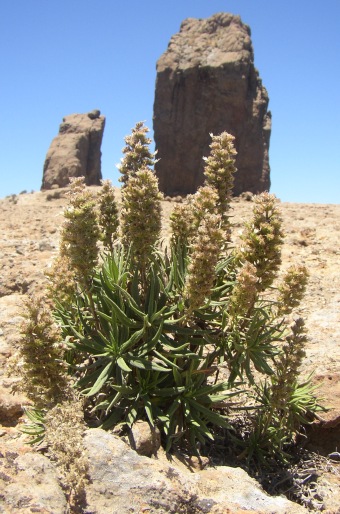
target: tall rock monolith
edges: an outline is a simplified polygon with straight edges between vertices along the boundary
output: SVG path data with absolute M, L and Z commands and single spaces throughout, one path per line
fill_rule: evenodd
M 42 190 L 50 189 L 57 186 L 64 187 L 68 185 L 70 178 L 75 177 L 84 176 L 87 185 L 99 185 L 102 177 L 101 170 L 101 146 L 105 124 L 105 117 L 101 115 L 99 110 L 93 110 L 88 113 L 82 114 L 74 114 L 64 117 L 59 129 L 59 133 L 53 140 L 47 153 L 44 165 L 43 173 Z
M 270 188 L 269 146 L 271 127 L 271 114 L 268 110 L 269 98 L 255 67 L 250 28 L 241 21 L 240 17 L 226 13 L 218 13 L 207 19 L 188 18 L 181 23 L 180 32 L 172 36 L 167 49 L 157 62 L 157 74 L 154 107 L 154 136 L 157 152 L 156 173 L 159 179 L 160 188 L 165 194 L 171 195 L 194 193 L 203 182 L 204 156 L 209 155 L 210 133 L 217 135 L 225 130 L 235 136 L 235 145 L 238 153 L 236 164 L 239 172 L 235 175 L 234 196 L 246 191 L 258 193 Z

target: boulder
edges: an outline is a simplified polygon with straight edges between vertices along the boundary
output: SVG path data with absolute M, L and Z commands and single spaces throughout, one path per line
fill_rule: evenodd
M 159 430 L 157 427 L 153 427 L 147 422 L 140 420 L 138 420 L 129 431 L 128 438 L 129 444 L 133 450 L 135 450 L 139 455 L 143 455 L 149 457 L 156 455 L 161 446 L 161 435 Z
M 49 461 L 47 457 L 31 451 L 27 448 L 13 448 L 0 445 L 0 512 L 8 514 L 16 514 L 20 513 L 25 514 L 34 512 L 44 514 L 62 514 L 69 513 L 66 499 L 58 480 L 57 472 L 53 464 Z
M 59 129 L 59 133 L 53 140 L 47 153 L 44 165 L 43 173 L 42 190 L 54 189 L 56 186 L 63 187 L 68 186 L 70 177 L 75 177 L 84 176 L 87 185 L 100 185 L 100 181 L 102 177 L 101 170 L 101 146 L 105 123 L 105 117 L 100 115 L 100 110 L 95 110 L 84 114 L 74 114 L 64 117 Z
M 270 172 L 268 152 L 271 129 L 271 114 L 268 110 L 268 95 L 254 66 L 254 54 L 252 45 L 250 28 L 241 21 L 240 17 L 225 13 L 218 13 L 207 19 L 188 18 L 181 23 L 180 32 L 172 36 L 167 49 L 157 62 L 157 74 L 154 107 L 154 136 L 158 160 L 155 167 L 161 189 L 166 195 L 173 196 L 180 194 L 194 193 L 203 182 L 204 156 L 209 155 L 210 133 L 217 135 L 225 130 L 235 136 L 235 145 L 238 153 L 236 164 L 239 172 L 235 175 L 234 196 L 246 191 L 257 193 L 270 189 Z
M 133 450 L 119 437 L 99 429 L 91 429 L 86 432 L 84 442 L 89 458 L 89 484 L 86 489 L 87 510 L 93 514 L 155 513 L 184 514 L 206 513 L 217 514 L 254 512 L 259 513 L 295 514 L 306 512 L 304 508 L 282 497 L 271 497 L 264 492 L 256 481 L 250 477 L 242 469 L 222 466 L 193 473 L 187 470 L 179 468 L 176 462 L 172 462 L 160 454 L 156 460 L 139 455 Z

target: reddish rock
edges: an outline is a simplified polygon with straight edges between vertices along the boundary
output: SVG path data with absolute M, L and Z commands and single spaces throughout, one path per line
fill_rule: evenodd
M 48 151 L 46 156 L 43 173 L 42 190 L 52 189 L 56 187 L 64 187 L 68 185 L 70 177 L 75 177 L 84 176 L 87 185 L 100 185 L 100 181 L 102 177 L 101 170 L 101 146 L 105 123 L 105 117 L 100 115 L 100 111 L 95 110 L 85 114 L 73 114 L 63 118 L 63 123 L 60 125 L 58 137 L 54 138 Z
M 18 420 L 23 414 L 23 406 L 26 402 L 27 405 L 27 399 L 22 395 L 13 395 L 3 387 L 0 384 L 0 425 L 7 426 L 11 426 L 17 424 Z
M 143 455 L 149 457 L 156 455 L 161 445 L 161 435 L 159 430 L 157 427 L 153 427 L 147 422 L 140 420 L 134 424 L 129 433 L 128 436 L 129 443 L 132 449 L 134 449 L 139 455 Z
M 249 27 L 241 22 L 241 17 L 226 13 L 219 13 L 207 19 L 186 19 L 182 24 L 179 32 L 171 38 L 168 48 L 158 61 L 154 111 L 154 135 L 159 161 L 156 165 L 156 172 L 159 179 L 160 189 L 167 195 L 174 196 L 180 194 L 194 193 L 203 181 L 203 156 L 209 155 L 210 133 L 217 134 L 226 131 L 234 135 L 238 156 L 236 161 L 238 172 L 235 177 L 234 194 L 238 195 L 245 191 L 257 193 L 270 189 L 270 173 L 268 153 L 271 128 L 271 113 L 267 110 L 269 99 L 258 73 L 254 66 L 254 57 Z

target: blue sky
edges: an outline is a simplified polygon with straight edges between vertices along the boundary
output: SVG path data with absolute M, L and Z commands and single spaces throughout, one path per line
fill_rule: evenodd
M 256 66 L 268 91 L 273 120 L 270 154 L 272 190 L 282 201 L 297 202 L 338 203 L 340 199 L 340 0 L 95 0 L 0 0 L 0 197 L 26 190 L 40 190 L 45 155 L 64 115 L 99 108 L 107 119 L 102 148 L 102 174 L 117 185 L 118 173 L 116 166 L 120 159 L 125 137 L 137 121 L 144 120 L 151 130 L 157 60 L 166 49 L 171 36 L 179 31 L 180 24 L 187 17 L 204 18 L 221 11 L 237 14 L 251 27 Z

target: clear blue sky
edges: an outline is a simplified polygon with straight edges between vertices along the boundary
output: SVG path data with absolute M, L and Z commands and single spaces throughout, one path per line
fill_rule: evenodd
M 40 190 L 44 159 L 52 139 L 56 136 L 64 115 L 98 108 L 107 118 L 102 150 L 102 174 L 116 185 L 119 174 L 115 166 L 119 162 L 125 137 L 137 121 L 144 120 L 151 130 L 157 59 L 166 49 L 171 36 L 178 32 L 181 22 L 188 17 L 203 18 L 222 11 L 241 15 L 242 20 L 251 26 L 256 66 L 268 91 L 273 120 L 270 154 L 272 190 L 282 201 L 299 202 L 340 203 L 340 0 L 43 0 L 0 0 L 0 197 L 26 190 Z

